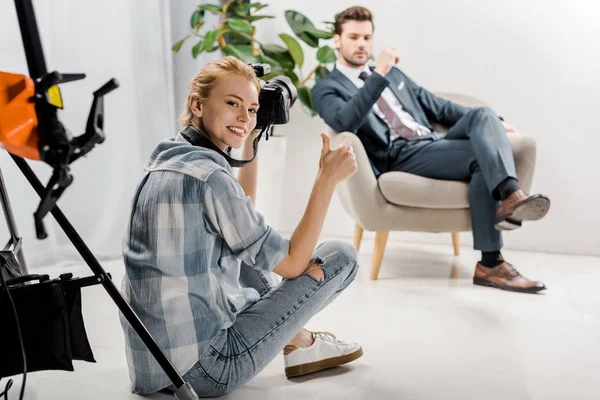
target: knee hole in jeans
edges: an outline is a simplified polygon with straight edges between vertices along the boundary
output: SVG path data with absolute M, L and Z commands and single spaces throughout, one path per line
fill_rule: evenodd
M 321 263 L 312 263 L 314 264 L 310 264 L 306 271 L 302 275 L 307 275 L 320 282 L 325 280 L 325 275 L 323 267 Z

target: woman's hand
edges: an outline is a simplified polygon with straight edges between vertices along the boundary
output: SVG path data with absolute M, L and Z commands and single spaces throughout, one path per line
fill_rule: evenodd
M 258 129 L 254 129 L 246 138 L 244 144 L 242 153 L 243 157 L 241 158 L 245 159 L 249 159 L 252 158 L 253 154 L 253 144 L 255 139 L 261 131 Z
M 255 205 L 257 189 L 258 169 L 258 152 L 256 157 L 252 163 L 250 163 L 239 169 L 237 179 L 243 189 L 245 194 L 251 198 L 253 206 Z M 241 158 L 244 160 L 251 160 L 254 154 L 253 147 L 254 140 L 260 132 L 260 130 L 253 130 L 245 140 Z
M 261 131 L 261 129 L 254 129 L 248 136 L 245 140 L 245 146 L 252 146 L 253 143 L 255 138 L 256 138 Z
M 348 139 L 344 140 L 339 146 L 333 149 L 330 148 L 330 139 L 326 134 L 321 133 L 323 144 L 319 164 L 320 170 L 319 172 L 323 177 L 332 181 L 336 184 L 352 176 L 357 170 L 357 166 L 353 149 Z
M 330 149 L 330 140 L 327 135 L 321 134 L 323 145 L 319 165 L 319 171 L 309 198 L 304 215 L 291 237 L 289 254 L 277 265 L 273 271 L 283 277 L 289 279 L 299 277 L 303 272 L 311 275 L 316 279 L 320 280 L 324 278 L 322 271 L 317 265 L 311 265 L 307 270 L 306 266 L 309 262 L 315 249 L 333 195 L 337 184 L 354 174 L 357 169 L 354 152 L 349 140 L 344 142 L 335 149 Z

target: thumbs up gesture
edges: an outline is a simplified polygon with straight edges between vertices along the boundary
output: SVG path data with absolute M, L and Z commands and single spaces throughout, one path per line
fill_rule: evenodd
M 321 156 L 319 162 L 320 172 L 324 177 L 331 180 L 336 184 L 352 176 L 357 170 L 357 166 L 354 152 L 349 140 L 345 140 L 337 147 L 331 150 L 330 138 L 325 134 L 321 132 L 322 144 Z

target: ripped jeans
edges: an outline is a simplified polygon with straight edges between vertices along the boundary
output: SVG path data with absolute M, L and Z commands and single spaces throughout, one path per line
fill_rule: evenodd
M 276 288 L 271 288 L 261 274 L 249 268 L 242 268 L 243 273 L 240 279 L 245 285 L 254 287 L 261 295 L 260 300 L 238 314 L 235 323 L 228 329 L 218 333 L 194 367 L 184 375 L 184 380 L 190 383 L 200 397 L 211 397 L 223 395 L 248 382 L 270 363 L 311 318 L 337 297 L 354 280 L 358 267 L 356 250 L 349 244 L 339 241 L 327 241 L 318 246 L 310 263 L 321 263 L 325 278 L 321 282 L 306 273 L 295 279 L 285 279 Z

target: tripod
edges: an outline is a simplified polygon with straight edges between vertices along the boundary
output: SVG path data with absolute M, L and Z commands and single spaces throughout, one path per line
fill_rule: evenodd
M 0 170 L 0 201 L 5 217 L 10 237 L 9 241 L 0 253 L 11 253 L 17 260 L 20 270 L 19 272 L 23 275 L 29 274 L 26 264 L 22 247 L 22 239 L 19 234 L 12 210 L 6 187 L 4 181 L 1 169 Z
M 85 286 L 101 284 L 176 388 L 175 398 L 182 400 L 199 399 L 190 384 L 186 383 L 161 350 L 153 338 L 129 304 L 125 300 L 101 265 L 72 225 L 56 204 L 57 200 L 72 180 L 68 167 L 70 163 L 89 152 L 95 144 L 101 143 L 104 139 L 103 129 L 103 95 L 119 86 L 113 79 L 94 93 L 94 100 L 85 133 L 69 141 L 63 127 L 58 119 L 55 107 L 42 99 L 47 90 L 59 83 L 83 79 L 84 74 L 70 74 L 48 73 L 46 65 L 33 6 L 32 0 L 14 0 L 30 76 L 35 81 L 37 102 L 35 108 L 37 116 L 41 159 L 54 167 L 54 173 L 47 188 L 42 184 L 25 159 L 11 152 L 11 156 L 19 168 L 41 199 L 40 206 L 35 214 L 36 230 L 38 238 L 46 237 L 41 218 L 49 211 L 95 275 L 83 279 Z M 22 250 L 22 240 L 19 236 L 6 189 L 0 172 L 0 196 L 11 238 L 4 250 L 17 256 L 22 274 L 28 273 Z M 63 100 L 59 98 L 60 108 Z
M 88 280 L 92 284 L 101 284 L 138 335 L 178 390 L 175 393 L 175 398 L 182 400 L 188 400 L 199 399 L 189 383 L 185 383 L 180 375 L 162 352 L 152 337 L 136 314 L 120 293 L 109 276 L 63 213 L 57 205 L 50 211 L 53 216 L 95 275 Z M 21 244 L 22 240 L 18 235 L 6 189 L 0 173 L 0 194 L 2 198 L 2 203 L 11 233 L 9 244 L 13 246 L 12 252 L 18 255 L 22 271 L 25 264 L 21 264 L 23 254 Z M 22 158 L 11 155 L 16 164 L 40 197 L 44 194 L 45 188 L 26 161 Z

